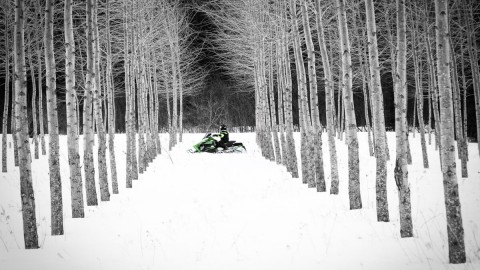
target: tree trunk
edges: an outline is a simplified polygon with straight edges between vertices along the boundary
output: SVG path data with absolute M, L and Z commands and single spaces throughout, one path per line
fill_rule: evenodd
M 438 105 L 437 84 L 435 68 L 434 61 L 433 53 L 431 48 L 430 37 L 428 31 L 424 34 L 426 35 L 427 55 L 427 62 L 429 67 L 430 87 L 431 97 L 431 101 L 433 113 L 433 120 L 435 123 L 435 149 L 438 149 L 440 146 L 440 139 L 441 133 L 439 128 L 436 128 L 441 125 L 441 119 L 439 113 Z M 424 20 L 424 25 L 425 29 L 428 29 L 427 20 Z
M 131 156 L 133 171 L 133 180 L 138 180 L 139 174 L 139 164 L 140 160 L 137 159 L 137 148 L 141 148 L 137 143 L 137 138 L 141 134 L 137 134 L 139 130 L 138 125 L 138 118 L 136 114 L 137 108 L 136 91 L 139 91 L 136 88 L 135 66 L 134 59 L 134 54 L 132 53 L 130 64 L 130 81 L 131 97 L 130 95 L 131 101 L 131 107 L 130 111 L 132 124 L 131 145 L 132 149 Z M 132 41 L 132 51 L 134 51 L 134 44 Z
M 275 158 L 277 164 L 281 164 L 282 160 L 281 149 L 278 134 L 277 116 L 275 100 L 274 93 L 274 67 L 273 63 L 274 53 L 274 46 L 272 41 L 269 47 L 270 47 L 269 58 L 268 56 L 269 62 L 269 83 L 268 90 L 269 92 L 270 114 L 271 123 L 270 123 L 272 131 L 271 135 L 273 138 Z
M 100 192 L 101 201 L 110 201 L 110 195 L 108 181 L 108 176 L 106 160 L 106 135 L 104 123 L 102 115 L 101 99 L 102 99 L 101 95 L 100 70 L 100 50 L 98 28 L 98 21 L 97 17 L 98 13 L 98 0 L 93 0 L 92 12 L 93 14 L 92 18 L 93 36 L 93 54 L 95 75 L 94 86 L 94 110 L 98 141 L 98 156 L 97 160 L 98 164 Z
M 304 34 L 307 51 L 309 87 L 310 91 L 310 105 L 311 109 L 310 113 L 312 117 L 312 131 L 311 139 L 313 139 L 310 146 L 313 146 L 315 178 L 316 187 L 318 192 L 326 192 L 326 187 L 323 164 L 323 156 L 320 118 L 319 114 L 318 99 L 317 78 L 316 69 L 314 47 L 311 34 L 310 23 L 308 12 L 308 4 L 306 0 L 302 0 L 301 9 L 303 20 Z
M 138 126 L 138 157 L 139 173 L 142 174 L 146 171 L 146 144 L 144 134 L 146 133 L 144 119 L 144 103 L 143 95 L 144 87 L 141 74 L 139 74 L 140 65 L 140 61 L 137 59 L 134 62 L 134 66 L 137 90 L 136 96 L 137 100 Z M 138 56 L 134 57 L 138 58 Z
M 313 127 L 312 126 L 310 113 L 308 109 L 307 90 L 307 85 L 304 62 L 302 52 L 299 28 L 296 16 L 297 13 L 295 0 L 290 0 L 290 6 L 291 18 L 293 27 L 292 31 L 294 43 L 293 45 L 295 60 L 298 91 L 299 107 L 299 119 L 301 138 L 301 154 L 302 182 L 310 188 L 316 187 L 314 165 L 313 160 L 314 156 L 313 141 L 311 141 Z
M 282 27 L 277 28 L 276 56 L 275 54 L 277 70 L 277 93 L 278 117 L 279 131 L 281 151 L 281 159 L 280 163 L 286 167 L 288 166 L 287 161 L 288 159 L 287 154 L 288 156 L 285 134 L 284 107 L 285 104 L 284 99 L 285 83 L 283 61 L 282 57 L 284 43 L 283 45 L 282 38 L 277 36 L 284 34 L 280 32 Z
M 364 30 L 358 30 L 359 28 L 357 22 L 357 16 L 362 17 L 358 14 L 354 14 L 354 27 L 361 38 L 361 42 L 358 47 L 358 51 L 360 66 L 360 72 L 362 80 L 362 88 L 364 108 L 365 128 L 367 132 L 369 152 L 370 156 L 374 156 L 374 144 L 372 141 L 370 117 L 369 106 L 371 106 L 371 102 L 368 97 L 369 96 L 368 92 L 371 88 L 372 82 L 365 80 L 370 76 L 369 71 L 365 65 L 367 65 L 367 59 L 368 57 L 366 48 L 368 47 L 368 40 L 366 45 L 364 40 L 366 39 Z
M 66 56 L 65 54 L 66 92 L 67 129 L 68 156 L 70 172 L 72 209 L 72 218 L 84 218 L 83 186 L 80 161 L 77 127 L 78 125 L 76 99 L 75 59 L 75 45 L 73 29 L 72 6 L 72 0 L 66 0 L 64 8 L 64 20 L 65 40 Z
M 429 71 L 428 73 L 428 98 L 427 96 L 428 104 L 428 141 L 429 145 L 431 145 L 431 141 L 432 125 L 432 100 L 433 100 L 431 92 L 431 81 L 430 77 L 431 75 Z M 429 66 L 428 62 L 427 65 L 428 66 Z
M 112 60 L 110 29 L 110 4 L 109 0 L 107 0 L 106 3 L 106 40 L 107 38 L 106 49 L 107 64 L 106 71 L 106 92 L 108 104 L 108 136 L 109 134 L 108 142 L 110 166 L 110 170 L 112 182 L 112 190 L 115 195 L 119 193 L 118 185 L 116 164 L 114 139 L 115 135 L 115 118 L 114 109 L 115 99 L 114 95 L 115 91 L 114 87 L 112 71 Z
M 45 15 L 45 21 L 44 44 L 46 69 L 47 101 L 47 112 L 49 140 L 49 169 L 50 181 L 51 203 L 51 229 L 52 235 L 63 235 L 63 215 L 62 192 L 62 186 L 60 173 L 59 146 L 58 116 L 57 109 L 56 68 L 54 52 L 53 33 L 54 4 L 52 0 L 46 0 Z
M 461 66 L 462 85 L 463 93 L 463 134 L 465 140 L 464 143 L 464 153 L 466 157 L 466 158 L 468 162 L 468 135 L 467 131 L 468 127 L 467 122 L 467 92 L 465 72 L 464 55 L 464 48 L 462 42 L 461 45 L 461 54 L 460 52 Z
M 40 135 L 41 153 L 42 155 L 46 155 L 46 147 L 44 135 L 44 112 L 43 107 L 44 101 L 43 97 L 42 74 L 42 52 L 40 48 L 40 43 L 42 42 L 38 42 L 37 45 L 36 49 L 37 53 L 38 69 L 38 86 L 39 90 L 38 94 L 39 104 L 39 117 Z
M 146 81 L 147 86 L 146 87 L 147 91 L 145 91 L 145 97 L 146 101 L 145 101 L 148 106 L 146 109 L 146 120 L 148 124 L 148 162 L 151 163 L 155 157 L 156 152 L 154 136 L 153 123 L 153 105 L 153 93 L 152 78 L 153 78 L 151 70 L 151 65 L 149 62 L 146 67 L 146 71 L 145 75 Z M 150 57 L 149 54 L 146 54 L 147 57 Z M 148 101 L 147 99 L 148 96 Z
M 133 125 L 133 120 L 131 106 L 132 108 L 132 92 L 131 87 L 132 83 L 130 80 L 131 77 L 130 72 L 130 60 L 129 33 L 130 21 L 128 17 L 126 0 L 123 1 L 124 35 L 124 54 L 125 86 L 125 107 L 126 111 L 125 116 L 126 142 L 126 188 L 132 188 L 133 172 L 133 161 L 132 156 L 134 156 L 132 148 L 132 137 L 134 136 Z
M 341 82 L 338 83 L 337 100 L 338 100 L 337 105 L 337 123 L 338 139 L 341 140 L 342 140 L 343 136 L 342 135 L 342 127 L 343 119 L 344 113 L 343 115 L 344 105 L 342 101 L 342 91 Z M 341 74 L 339 74 L 339 77 L 341 77 Z
M 429 168 L 429 165 L 427 151 L 425 137 L 424 113 L 423 88 L 423 78 L 422 74 L 423 69 L 419 60 L 417 39 L 418 25 L 416 24 L 412 33 L 413 49 L 414 72 L 415 74 L 416 104 L 418 121 L 419 125 L 419 129 L 421 144 L 422 151 L 423 163 L 424 168 Z M 417 20 L 418 18 L 413 19 Z
M 370 156 L 374 156 L 374 144 L 372 141 L 371 129 L 370 116 L 369 104 L 371 104 L 371 102 L 368 97 L 369 95 L 367 85 L 371 85 L 371 83 L 367 83 L 366 78 L 370 77 L 369 72 L 364 65 L 367 61 L 367 56 L 366 52 L 362 49 L 359 51 L 360 55 L 364 56 L 363 60 L 359 60 L 361 61 L 362 79 L 362 89 L 364 105 L 364 107 L 365 127 L 367 131 L 369 152 Z
M 291 173 L 293 178 L 299 178 L 298 163 L 296 151 L 295 142 L 293 136 L 293 127 L 292 94 L 292 76 L 290 64 L 290 46 L 287 37 L 287 28 L 286 24 L 282 26 L 284 30 L 282 34 L 283 45 L 282 54 L 282 60 L 284 68 L 285 86 L 284 98 L 285 108 L 286 141 L 288 157 L 287 166 L 287 170 Z M 286 6 L 284 6 L 284 11 L 282 15 L 282 21 L 286 22 L 287 18 L 286 9 L 287 3 L 281 3 Z
M 91 113 L 93 101 L 92 94 L 95 81 L 93 53 L 93 41 L 92 12 L 92 0 L 87 0 L 86 7 L 86 14 L 87 56 L 87 68 L 86 83 L 84 97 L 83 119 L 84 149 L 83 161 L 84 166 L 85 176 L 86 191 L 87 205 L 89 206 L 98 205 L 97 195 L 95 183 L 95 170 L 93 158 L 93 145 L 94 141 L 93 128 L 93 118 Z
M 19 127 L 14 132 L 18 142 L 20 185 L 22 208 L 25 249 L 34 249 L 38 248 L 38 238 L 35 211 L 35 201 L 32 183 L 31 158 L 29 143 L 28 128 L 27 106 L 26 71 L 25 51 L 24 38 L 24 0 L 15 0 L 15 18 L 14 41 L 15 84 L 16 97 L 15 104 L 16 127 Z
M 357 128 L 355 116 L 352 86 L 352 82 L 353 76 L 352 71 L 351 52 L 345 11 L 344 0 L 337 0 L 336 4 L 338 19 L 338 24 L 340 36 L 340 45 L 342 68 L 342 87 L 343 93 L 342 98 L 344 102 L 346 133 L 346 141 L 348 148 L 349 192 L 350 206 L 350 210 L 362 208 L 362 204 L 360 190 L 360 176 Z
M 325 32 L 322 19 L 321 17 L 322 11 L 320 4 L 320 0 L 315 0 L 316 12 L 316 22 L 318 37 L 324 73 L 325 75 L 325 91 L 326 109 L 327 131 L 329 145 L 330 161 L 331 186 L 330 193 L 333 194 L 338 194 L 338 183 L 339 185 L 338 172 L 337 157 L 335 139 L 334 106 L 334 87 L 331 68 L 327 50 L 326 42 L 324 32 Z
M 160 155 L 162 152 L 162 148 L 159 133 L 159 113 L 160 109 L 159 96 L 159 91 L 158 80 L 157 63 L 155 63 L 154 70 L 154 83 L 155 91 L 154 89 L 155 101 L 155 105 L 156 103 L 155 110 L 155 122 L 154 120 L 155 126 L 155 137 L 157 148 L 157 153 L 155 154 Z M 154 59 L 158 59 L 157 58 L 154 53 Z
M 172 134 L 171 138 L 172 140 L 172 144 L 174 147 L 177 143 L 177 135 L 178 129 L 177 131 L 178 123 L 178 71 L 176 66 L 176 62 L 174 58 L 171 59 L 172 63 L 173 77 L 172 84 L 173 82 L 172 95 L 172 99 L 173 97 L 172 104 Z M 172 54 L 174 54 L 174 48 L 172 48 Z
M 373 0 L 365 0 L 366 10 L 368 40 L 369 62 L 371 87 L 372 107 L 372 116 L 374 131 L 376 167 L 376 195 L 377 221 L 389 222 L 389 217 L 387 191 L 387 163 L 385 127 L 383 109 L 383 94 L 381 84 L 381 80 L 379 58 L 377 39 L 377 34 Z
M 451 62 L 450 64 L 451 68 L 452 82 L 453 103 L 455 132 L 457 145 L 458 157 L 461 161 L 461 173 L 463 178 L 468 178 L 467 161 L 464 149 L 467 147 L 465 142 L 465 138 L 463 137 L 462 124 L 460 96 L 460 87 L 458 81 L 459 77 L 457 73 L 457 64 L 454 53 L 455 53 L 454 48 L 451 42 L 451 38 L 450 36 L 449 41 L 451 48 L 451 54 L 450 52 Z
M 407 93 L 406 70 L 406 31 L 405 8 L 405 0 L 397 0 L 397 59 L 397 65 L 395 79 L 395 111 L 396 151 L 396 164 L 394 172 L 396 184 L 399 192 L 400 226 L 401 237 L 413 237 L 413 229 L 411 211 L 410 192 L 410 188 L 408 180 L 407 161 L 407 148 L 406 111 L 406 97 Z
M 8 116 L 9 112 L 8 108 L 10 103 L 10 41 L 8 33 L 9 33 L 9 22 L 8 17 L 6 13 L 8 9 L 5 9 L 4 20 L 5 18 L 5 49 L 6 53 L 5 58 L 5 90 L 3 114 L 2 133 L 2 172 L 8 172 L 7 165 L 8 156 L 7 153 L 7 134 Z M 12 138 L 15 137 L 14 130 L 11 130 Z M 16 109 L 13 106 L 13 102 L 12 101 L 12 111 Z
M 268 59 L 265 55 L 266 48 L 265 41 L 257 36 L 256 38 L 259 45 L 258 49 L 257 66 L 257 73 L 259 86 L 258 90 L 260 95 L 260 107 L 261 111 L 260 115 L 261 119 L 261 138 L 262 142 L 261 145 L 265 158 L 271 161 L 275 161 L 274 146 L 272 140 L 272 133 L 271 116 L 269 108 L 268 90 L 267 77 L 267 70 L 266 63 Z
M 180 55 L 181 49 L 177 41 L 176 43 L 177 55 L 178 78 L 178 87 L 179 97 L 178 95 L 179 101 L 179 115 L 178 126 L 179 138 L 179 142 L 183 142 L 183 79 L 182 75 L 181 62 Z M 177 32 L 175 36 L 176 40 L 179 40 L 178 39 L 179 37 Z
M 131 110 L 132 102 L 131 96 L 132 96 L 130 77 L 130 67 L 128 51 L 128 38 L 125 38 L 125 44 L 124 60 L 125 78 L 125 88 L 126 110 L 125 117 L 126 139 L 126 188 L 132 188 L 133 173 L 132 146 L 132 136 L 134 135 L 133 130 L 133 122 Z
M 440 95 L 440 112 L 442 121 L 440 127 L 442 136 L 441 139 L 441 160 L 443 177 L 445 201 L 447 221 L 447 225 L 449 252 L 449 259 L 450 263 L 465 263 L 466 261 L 463 224 L 462 223 L 461 207 L 456 172 L 454 136 L 453 107 L 451 90 L 450 65 L 450 55 L 448 17 L 448 1 L 444 0 L 435 0 L 436 29 L 438 84 Z
M 169 80 L 170 76 L 168 76 L 167 70 L 168 66 L 165 64 L 164 57 L 165 57 L 163 52 L 161 52 L 160 58 L 161 62 L 162 76 L 163 74 L 164 81 L 164 85 L 166 93 L 166 99 L 167 119 L 167 128 L 169 135 L 169 151 L 171 151 L 173 146 L 172 143 L 171 126 L 172 120 L 170 104 L 169 89 Z
M 19 149 L 17 136 L 12 136 L 13 141 L 14 153 L 14 166 L 17 167 L 19 166 L 18 153 Z M 15 108 L 12 112 L 11 121 L 11 130 L 13 135 L 16 129 L 17 130 L 16 122 L 17 117 L 16 113 L 16 109 Z M 12 104 L 14 104 L 17 99 L 17 91 L 13 91 L 12 94 Z M 15 73 L 16 72 L 13 72 L 11 80 L 15 82 L 16 82 Z M 16 65 L 15 61 L 14 62 Z
M 37 113 L 36 98 L 37 90 L 35 76 L 35 68 L 33 64 L 33 57 L 31 47 L 29 44 L 28 49 L 29 67 L 31 76 L 32 86 L 32 107 L 31 109 L 33 121 L 33 132 L 34 154 L 34 158 L 37 159 L 39 158 L 39 146 L 37 133 L 38 129 L 37 120 Z

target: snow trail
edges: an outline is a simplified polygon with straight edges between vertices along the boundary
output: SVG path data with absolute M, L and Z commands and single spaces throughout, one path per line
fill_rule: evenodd
M 170 153 L 165 152 L 150 164 L 146 172 L 133 182 L 133 189 L 125 189 L 125 170 L 119 165 L 120 194 L 96 207 L 87 207 L 86 219 L 71 219 L 69 202 L 68 164 L 66 158 L 66 140 L 62 136 L 62 179 L 64 184 L 65 236 L 55 237 L 49 235 L 48 175 L 35 178 L 35 193 L 37 201 L 37 217 L 42 248 L 34 251 L 23 251 L 23 238 L 16 184 L 18 175 L 13 172 L 2 176 L 0 204 L 5 210 L 0 216 L 0 235 L 8 252 L 0 244 L 0 269 L 7 269 L 142 269 L 378 269 L 475 269 L 480 266 L 479 251 L 480 197 L 476 191 L 480 186 L 477 180 L 479 159 L 472 156 L 469 165 L 471 178 L 459 180 L 466 238 L 468 263 L 463 265 L 449 265 L 446 244 L 446 227 L 442 183 L 434 161 L 430 170 L 423 170 L 421 160 L 415 160 L 410 172 L 415 238 L 401 239 L 399 235 L 398 200 L 393 176 L 389 174 L 388 190 L 391 223 L 376 223 L 375 202 L 375 160 L 367 155 L 366 134 L 360 134 L 361 172 L 361 184 L 364 209 L 349 211 L 346 177 L 346 145 L 338 141 L 340 180 L 340 194 L 336 196 L 310 189 L 298 179 L 292 179 L 284 168 L 262 158 L 255 142 L 255 134 L 232 134 L 231 139 L 243 142 L 249 151 L 244 154 L 189 154 L 185 151 L 201 138 L 202 134 L 185 134 L 183 143 L 177 145 Z M 117 134 L 116 141 L 118 164 L 124 164 L 125 137 Z M 38 176 L 45 174 L 45 160 L 35 160 L 32 165 Z M 433 145 L 428 147 L 431 159 L 438 161 Z M 413 157 L 421 156 L 421 147 L 412 147 Z M 328 149 L 324 148 L 325 168 L 328 168 Z M 330 183 L 329 170 L 325 170 L 328 188 Z M 167 145 L 167 136 L 162 136 L 162 145 Z

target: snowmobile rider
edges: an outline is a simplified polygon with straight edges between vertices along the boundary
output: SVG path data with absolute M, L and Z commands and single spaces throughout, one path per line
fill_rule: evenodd
M 221 139 L 217 141 L 217 147 L 221 147 L 224 149 L 228 148 L 227 147 L 227 143 L 229 142 L 229 133 L 228 133 L 226 125 L 222 124 L 220 127 L 220 132 L 218 135 L 218 137 Z

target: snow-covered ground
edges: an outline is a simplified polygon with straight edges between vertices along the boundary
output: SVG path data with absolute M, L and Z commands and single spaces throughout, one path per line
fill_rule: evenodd
M 390 269 L 480 269 L 480 161 L 476 145 L 470 144 L 469 179 L 459 179 L 459 183 L 467 256 L 467 264 L 448 265 L 447 233 L 442 181 L 438 155 L 433 144 L 428 146 L 430 169 L 423 169 L 419 138 L 410 138 L 414 165 L 409 166 L 414 234 L 413 238 L 401 239 L 399 233 L 398 197 L 393 176 L 393 162 L 389 162 L 388 193 L 391 223 L 377 223 L 375 208 L 375 160 L 368 155 L 366 134 L 359 134 L 363 209 L 350 211 L 348 202 L 347 177 L 347 151 L 343 142 L 338 141 L 340 180 L 340 194 L 318 193 L 290 176 L 284 168 L 262 158 L 253 133 L 229 135 L 232 139 L 244 142 L 248 150 L 247 154 L 187 154 L 185 150 L 202 138 L 202 134 L 185 134 L 184 139 L 172 152 L 164 151 L 134 183 L 133 189 L 125 189 L 125 135 L 116 135 L 116 148 L 120 194 L 111 196 L 111 202 L 102 202 L 96 207 L 86 207 L 86 217 L 82 219 L 71 219 L 69 174 L 65 136 L 61 136 L 61 165 L 62 169 L 65 236 L 50 236 L 50 210 L 48 164 L 46 155 L 32 163 L 40 248 L 36 250 L 24 250 L 18 169 L 13 167 L 12 144 L 9 140 L 9 173 L 0 173 L 0 269 L 165 269 L 253 269 Z M 327 187 L 330 183 L 329 158 L 326 137 L 324 137 L 324 156 Z M 394 133 L 388 134 L 391 156 L 394 157 Z M 167 146 L 167 137 L 162 135 L 163 147 Z

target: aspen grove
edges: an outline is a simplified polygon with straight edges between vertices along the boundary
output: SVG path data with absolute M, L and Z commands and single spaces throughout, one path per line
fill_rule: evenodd
M 246 145 L 248 159 L 258 148 L 258 155 L 303 184 L 306 189 L 331 200 L 346 195 L 349 211 L 364 213 L 373 197 L 374 222 L 393 226 L 399 242 L 416 238 L 418 210 L 414 181 L 422 181 L 415 166 L 442 176 L 434 181 L 443 183 L 444 215 L 446 235 L 442 237 L 449 255 L 444 260 L 451 264 L 480 264 L 480 256 L 469 257 L 468 248 L 472 240 L 466 234 L 461 186 L 465 181 L 478 182 L 480 162 L 480 2 L 473 0 L 406 0 L 384 1 L 362 0 L 101 0 L 5 0 L 0 3 L 0 67 L 2 147 L 2 182 L 14 176 L 19 190 L 15 195 L 21 202 L 20 214 L 23 222 L 21 249 L 41 249 L 43 244 L 39 230 L 35 162 L 48 161 L 49 200 L 50 236 L 69 235 L 70 219 L 86 220 L 92 210 L 110 204 L 152 171 L 161 170 L 158 160 L 165 159 L 175 165 L 191 142 L 192 134 L 216 132 L 221 124 L 227 125 L 233 139 L 241 133 L 252 133 L 251 145 Z M 206 172 L 214 178 L 228 168 L 249 171 L 243 164 L 213 165 L 195 171 L 197 176 Z M 177 182 L 189 185 L 187 179 L 173 176 Z M 184 161 L 194 158 L 208 153 L 186 155 Z M 1 190 L 0 207 L 7 207 L 1 198 L 8 198 Z M 233 155 L 221 154 L 218 159 L 228 159 Z M 367 179 L 371 179 L 372 189 L 366 189 Z M 371 163 L 372 174 L 364 176 Z

